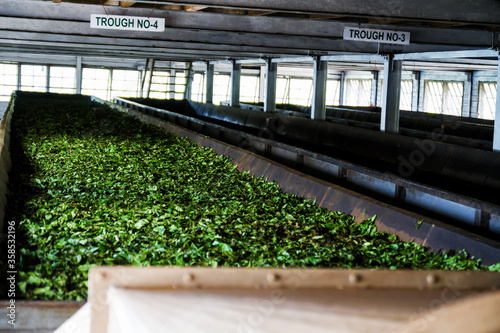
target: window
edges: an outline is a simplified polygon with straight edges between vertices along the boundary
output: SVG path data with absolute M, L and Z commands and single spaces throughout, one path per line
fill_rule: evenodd
M 47 78 L 47 67 L 39 65 L 21 65 L 21 90 L 27 91 L 40 92 L 46 92 Z
M 277 104 L 288 104 L 289 102 L 289 95 L 290 77 L 278 77 L 277 80 L 276 101 Z
M 106 69 L 100 69 L 84 68 L 82 75 L 82 94 L 88 95 L 92 95 L 105 100 L 109 100 L 110 96 L 109 86 L 110 76 L 110 70 Z
M 149 97 L 151 98 L 164 99 L 183 99 L 186 86 L 186 71 L 178 71 L 172 70 L 170 71 L 155 71 L 152 79 Z M 148 80 L 149 74 L 145 81 L 144 88 L 144 96 L 146 96 L 147 87 L 149 83 Z
M 171 80 L 172 76 L 170 71 L 154 71 L 152 79 L 149 97 L 159 99 L 169 99 L 175 97 L 171 93 L 171 86 L 174 83 L 170 81 L 175 81 L 175 77 Z M 148 80 L 149 74 L 145 80 L 144 89 L 144 97 L 146 97 L 146 91 L 149 83 Z
M 312 103 L 313 83 L 313 79 L 303 78 L 291 78 L 289 85 L 289 103 L 292 104 L 297 105 L 310 106 Z
M 191 98 L 193 101 L 200 102 L 205 102 L 204 98 L 206 93 L 205 84 L 205 75 L 202 73 L 195 73 L 193 77 L 192 87 Z
M 480 83 L 479 88 L 478 118 L 491 119 L 492 121 L 495 117 L 496 102 L 497 88 L 497 84 L 493 83 Z
M 179 100 L 183 100 L 187 81 L 186 72 L 182 71 L 180 72 L 176 72 L 175 81 L 175 85 L 174 89 L 175 93 L 175 99 Z
M 138 97 L 140 77 L 139 76 L 140 72 L 136 70 L 113 70 L 112 77 L 111 98 L 118 97 Z
M 424 87 L 424 112 L 461 116 L 462 112 L 463 94 L 463 82 L 452 82 L 430 81 L 426 81 Z
M 403 81 L 401 82 L 400 105 L 400 110 L 411 111 L 412 109 L 413 86 L 413 81 Z
M 222 74 L 217 74 L 215 75 L 214 76 L 214 90 L 213 103 L 215 104 L 219 104 L 223 101 L 229 101 L 230 99 L 230 75 Z
M 372 80 L 348 79 L 346 81 L 345 103 L 343 104 L 350 106 L 370 106 L 371 102 L 370 103 L 371 87 Z
M 240 83 L 240 102 L 246 102 L 255 103 L 259 102 L 260 88 L 259 83 L 261 79 L 257 76 L 242 75 Z
M 76 73 L 76 69 L 71 67 L 50 67 L 50 85 L 49 92 L 56 93 L 63 93 L 72 94 L 76 93 L 76 78 L 75 80 Z
M 340 80 L 329 80 L 327 81 L 326 100 L 326 105 L 334 106 L 338 106 L 340 103 Z
M 0 64 L 0 102 L 6 102 L 10 100 L 10 96 L 13 91 L 17 89 L 18 73 L 18 66 L 13 64 Z

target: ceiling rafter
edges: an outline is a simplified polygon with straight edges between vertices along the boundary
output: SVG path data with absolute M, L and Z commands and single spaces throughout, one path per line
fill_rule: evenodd
M 389 1 L 383 0 L 316 0 L 312 1 L 296 0 L 240 0 L 236 1 L 232 0 L 134 0 L 144 5 L 165 5 L 194 6 L 229 9 L 288 13 L 292 14 L 321 15 L 335 15 L 365 18 L 395 19 L 419 22 L 440 22 L 444 24 L 464 24 L 500 26 L 500 2 L 488 0 L 465 1 L 447 0 L 422 0 L 418 1 L 398 0 Z M 75 2 L 91 4 L 98 4 L 99 0 L 63 0 L 63 2 Z
M 120 1 L 108 0 L 106 8 L 102 6 L 104 0 L 1 0 L 0 13 L 0 41 L 11 50 L 38 49 L 45 53 L 85 53 L 87 48 L 93 54 L 110 54 L 124 58 L 147 54 L 163 59 L 173 59 L 177 55 L 179 60 L 199 60 L 297 57 L 307 55 L 321 56 L 339 53 L 410 53 L 485 49 L 492 46 L 496 35 L 489 29 L 498 21 L 488 23 L 490 28 L 479 27 L 463 27 L 463 23 L 439 21 L 446 15 L 457 19 L 461 16 L 455 11 L 434 16 L 427 20 L 419 17 L 426 9 L 417 13 L 416 18 L 406 18 L 407 8 L 401 8 L 397 16 L 383 15 L 379 11 L 363 20 L 359 19 L 367 8 L 355 9 L 351 3 L 365 4 L 372 9 L 378 0 L 369 3 L 365 0 L 317 0 L 308 2 L 295 0 L 237 0 L 224 0 Z M 90 28 L 90 14 L 105 14 L 114 15 L 151 16 L 165 18 L 166 25 L 164 33 L 94 29 Z M 399 46 L 343 40 L 343 30 L 347 27 L 356 27 L 406 31 L 411 33 L 411 45 Z M 485 19 L 489 19 L 488 13 L 471 13 Z M 43 51 L 39 44 L 48 46 Z M 31 9 L 26 12 L 27 2 Z M 497 5 L 490 3 L 490 9 Z M 398 3 L 404 0 L 393 0 Z
M 120 6 L 123 8 L 127 8 L 132 6 L 137 3 L 134 1 L 120 1 Z

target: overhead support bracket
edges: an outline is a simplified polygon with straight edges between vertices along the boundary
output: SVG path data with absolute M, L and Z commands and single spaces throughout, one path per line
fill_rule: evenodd
M 382 103 L 381 119 L 380 130 L 385 132 L 394 133 L 399 133 L 399 123 L 400 111 L 399 107 L 400 103 L 401 78 L 402 74 L 402 61 L 394 59 L 394 55 L 391 54 L 386 56 L 384 63 L 384 76 L 383 80 Z
M 206 62 L 206 103 L 212 104 L 213 102 L 214 83 L 215 65 L 210 63 L 211 62 Z
M 313 88 L 314 89 L 313 94 L 311 113 L 311 119 L 316 120 L 325 120 L 326 116 L 326 94 L 327 78 L 328 62 L 322 60 L 319 56 L 314 61 Z
M 266 59 L 266 77 L 264 107 L 264 112 L 276 112 L 276 101 L 277 79 L 277 74 L 278 64 L 270 59 Z
M 241 70 L 241 64 L 239 64 L 235 61 L 232 62 L 231 77 L 231 86 L 230 105 L 234 107 L 239 107 L 240 103 L 240 92 Z

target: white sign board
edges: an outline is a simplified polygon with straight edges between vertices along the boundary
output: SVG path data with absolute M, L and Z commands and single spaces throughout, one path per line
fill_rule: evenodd
M 90 28 L 104 29 L 127 30 L 142 31 L 163 32 L 165 29 L 165 18 L 150 18 L 146 17 L 124 16 L 111 15 L 91 14 Z
M 344 27 L 344 40 L 352 40 L 368 42 L 385 43 L 393 44 L 410 45 L 410 32 L 392 31 L 384 30 L 368 29 L 352 27 Z

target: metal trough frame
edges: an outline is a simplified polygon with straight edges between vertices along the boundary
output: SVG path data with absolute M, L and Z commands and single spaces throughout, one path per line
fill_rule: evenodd
M 264 152 L 280 151 L 282 157 L 291 158 L 305 169 L 314 167 L 345 180 L 367 180 L 366 170 L 357 166 L 289 146 L 263 139 L 167 111 L 143 106 L 136 103 L 129 108 L 123 107 L 94 98 L 94 100 L 136 117 L 145 122 L 162 128 L 178 136 L 186 137 L 200 145 L 209 147 L 218 153 L 231 157 L 240 171 L 249 170 L 253 175 L 265 177 L 280 184 L 284 191 L 317 200 L 318 205 L 333 210 L 339 210 L 354 215 L 358 222 L 377 214 L 376 226 L 381 230 L 395 234 L 405 241 L 411 240 L 429 247 L 432 251 L 465 249 L 477 258 L 482 258 L 485 265 L 500 262 L 500 244 L 491 241 L 431 219 L 406 211 L 310 176 L 243 149 L 207 137 L 172 123 L 181 123 L 188 127 L 235 139 L 241 134 L 243 140 L 254 147 L 255 151 Z M 16 332 L 35 332 L 40 333 L 51 332 L 81 307 L 84 302 L 53 302 L 16 300 Z M 376 177 L 386 190 L 388 196 L 394 191 L 401 191 L 387 182 L 386 175 L 374 172 L 371 176 Z M 363 281 L 363 273 L 359 273 L 361 278 L 346 272 L 349 283 Z M 13 99 L 2 123 L 8 126 L 14 103 Z M 0 325 L 0 331 L 11 331 L 12 327 L 4 320 Z M 427 284 L 440 283 L 441 278 L 426 278 Z M 8 161 L 8 155 L 4 155 L 8 144 L 4 143 L 2 154 L 2 161 Z M 7 308 L 11 303 L 7 300 L 1 300 L 0 306 Z M 414 224 L 422 220 L 421 228 L 416 229 Z M 0 166 L 6 172 L 7 163 Z M 436 272 L 436 276 L 446 273 Z M 479 205 L 477 209 L 486 208 Z M 146 115 L 146 112 L 155 116 Z
M 120 111 L 136 117 L 142 121 L 160 127 L 177 136 L 185 137 L 201 146 L 211 147 L 216 153 L 225 155 L 231 158 L 240 171 L 249 171 L 253 175 L 266 178 L 279 184 L 284 191 L 315 200 L 319 206 L 353 215 L 357 223 L 377 215 L 376 224 L 379 230 L 395 234 L 405 241 L 414 241 L 428 247 L 433 251 L 465 250 L 476 258 L 481 258 L 484 264 L 500 263 L 500 243 L 419 214 L 408 211 L 312 176 L 284 165 L 283 162 L 308 172 L 315 168 L 338 181 L 358 185 L 369 184 L 371 192 L 379 190 L 379 194 L 390 200 L 405 200 L 405 193 L 423 193 L 419 196 L 409 196 L 414 204 L 419 204 L 438 213 L 443 210 L 443 205 L 454 205 L 463 221 L 472 225 L 480 224 L 480 219 L 470 219 L 470 210 L 474 209 L 475 217 L 488 215 L 498 220 L 500 208 L 489 204 L 412 182 L 405 179 L 371 170 L 352 164 L 291 146 L 238 131 L 172 112 L 117 98 L 111 103 L 94 98 L 96 100 Z M 430 195 L 438 198 L 431 207 L 426 207 Z M 228 144 L 223 142 L 226 138 L 230 139 Z M 201 134 L 190 130 L 201 130 Z
M 158 118 L 166 120 L 195 131 L 203 129 L 202 134 L 208 135 L 222 141 L 226 141 L 241 148 L 246 149 L 297 169 L 309 173 L 328 181 L 363 192 L 369 195 L 375 194 L 378 199 L 387 200 L 389 204 L 397 203 L 403 207 L 412 207 L 428 215 L 463 226 L 487 230 L 493 234 L 500 235 L 500 207 L 468 197 L 411 181 L 402 177 L 373 170 L 351 163 L 278 142 L 235 130 L 169 111 L 147 106 L 120 98 L 115 98 L 116 104 L 129 107 L 133 109 Z

